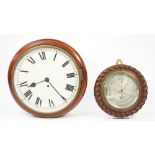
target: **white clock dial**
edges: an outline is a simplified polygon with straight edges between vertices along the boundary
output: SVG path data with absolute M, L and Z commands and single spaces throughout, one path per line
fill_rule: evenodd
M 70 55 L 68 55 L 66 51 L 62 50 L 62 49 L 51 46 L 39 46 L 30 50 L 20 59 L 15 68 L 13 79 L 14 88 L 16 93 L 19 98 L 26 106 L 35 111 L 43 113 L 51 113 L 56 112 L 63 109 L 73 102 L 77 95 L 79 90 L 80 84 L 80 80 L 79 71 L 77 66 L 75 62 Z
M 137 100 L 139 97 L 140 92 L 138 83 L 136 79 L 129 73 L 125 71 L 119 71 L 115 73 L 114 73 L 109 76 L 105 82 L 103 87 L 104 95 L 105 98 L 110 105 L 116 108 L 121 109 L 128 108 L 134 104 Z

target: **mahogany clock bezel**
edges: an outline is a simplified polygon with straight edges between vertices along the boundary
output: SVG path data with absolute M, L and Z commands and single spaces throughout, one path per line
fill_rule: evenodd
M 110 67 L 109 67 L 102 72 L 98 77 L 95 84 L 94 90 L 94 94 L 96 101 L 100 108 L 108 114 L 113 116 L 121 118 L 130 116 L 139 111 L 145 103 L 146 99 L 147 99 L 148 89 L 147 83 L 143 75 L 136 69 L 130 66 L 122 64 L 116 64 L 118 65 L 114 65 Z M 107 102 L 104 96 L 103 87 L 103 85 L 107 78 L 112 74 L 117 72 L 119 71 L 124 71 L 129 73 L 135 77 L 135 79 L 138 83 L 140 91 L 139 97 L 135 103 L 131 106 L 127 108 L 121 109 L 113 107 Z
M 37 117 L 46 118 L 54 118 L 63 116 L 77 106 L 78 104 L 81 100 L 86 90 L 87 84 L 87 72 L 86 67 L 83 60 L 76 50 L 66 43 L 58 40 L 52 39 L 42 39 L 40 40 L 32 41 L 24 46 L 16 53 L 11 62 L 9 67 L 8 74 L 8 81 L 10 90 L 13 97 L 19 106 L 26 111 L 31 114 Z M 70 56 L 75 62 L 78 68 L 78 71 L 80 71 L 82 77 L 79 90 L 77 95 L 75 99 L 66 107 L 56 112 L 46 113 L 39 112 L 32 109 L 25 105 L 18 96 L 15 91 L 14 85 L 13 82 L 13 76 L 15 68 L 17 64 L 24 54 L 31 49 L 42 45 L 49 46 L 53 46 L 62 49 L 67 52 Z

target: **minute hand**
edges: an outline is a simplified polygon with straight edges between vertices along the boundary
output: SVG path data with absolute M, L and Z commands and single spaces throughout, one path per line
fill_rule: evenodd
M 57 93 L 66 103 L 66 100 L 57 90 L 51 83 L 49 80 L 48 82 Z

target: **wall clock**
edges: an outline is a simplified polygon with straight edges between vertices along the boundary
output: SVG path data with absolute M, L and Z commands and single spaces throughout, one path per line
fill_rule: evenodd
M 87 84 L 87 73 L 85 65 L 82 59 L 78 53 L 72 47 L 65 43 L 61 41 L 50 39 L 43 39 L 41 40 L 34 41 L 26 45 L 19 50 L 12 60 L 9 68 L 8 75 L 9 86 L 12 94 L 18 105 L 28 112 L 38 117 L 58 117 L 62 116 L 71 110 L 79 103 L 83 96 L 85 92 Z
M 146 81 L 143 76 L 139 71 L 132 67 L 127 65 L 124 65 L 121 60 L 118 60 L 116 64 L 116 65 L 110 67 L 103 71 L 99 76 L 96 81 L 94 91 L 95 98 L 100 108 L 107 113 L 113 116 L 118 117 L 127 117 L 134 114 L 135 113 L 143 106 L 147 98 L 147 93 L 148 95 L 147 89 L 147 85 Z

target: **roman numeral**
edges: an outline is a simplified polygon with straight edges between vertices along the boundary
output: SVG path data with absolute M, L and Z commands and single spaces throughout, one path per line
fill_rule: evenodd
M 62 66 L 63 68 L 67 66 L 69 63 L 69 61 L 66 61 Z
M 20 70 L 20 72 L 26 73 L 30 72 L 25 70 Z
M 31 57 L 28 58 L 30 59 L 27 59 L 30 63 L 35 64 L 36 63 L 34 59 Z
M 28 91 L 24 93 L 24 95 L 27 99 L 28 97 L 28 100 L 30 100 L 32 96 L 32 94 L 31 90 L 28 90 Z
M 69 91 L 73 91 L 74 90 L 74 86 L 67 84 L 65 89 Z
M 20 84 L 20 87 L 28 86 L 27 81 L 23 82 Z
M 55 60 L 57 56 L 57 52 L 54 57 L 53 61 L 55 61 Z
M 42 98 L 41 100 L 38 96 L 35 103 L 35 105 L 39 106 L 37 105 L 41 106 L 42 104 Z
M 51 107 L 55 107 L 54 103 L 50 98 L 49 100 L 49 106 Z
M 39 55 L 42 60 L 46 60 L 46 57 L 45 52 L 41 52 L 40 54 L 39 52 Z
M 75 73 L 68 73 L 67 76 L 67 78 L 71 78 L 75 77 Z

